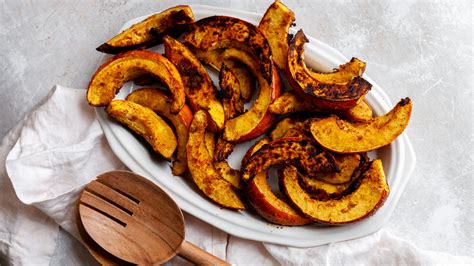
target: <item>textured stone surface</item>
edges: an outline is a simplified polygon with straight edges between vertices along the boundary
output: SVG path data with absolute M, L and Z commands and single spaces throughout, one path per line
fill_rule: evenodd
M 333 3 L 320 1 L 286 1 L 286 4 L 297 13 L 297 27 L 339 50 L 348 57 L 355 56 L 367 62 L 367 73 L 386 91 L 392 102 L 409 95 L 414 101 L 413 117 L 407 131 L 418 157 L 416 169 L 387 227 L 391 231 L 423 248 L 463 255 L 474 255 L 473 234 L 473 135 L 472 126 L 473 86 L 472 5 L 470 1 L 425 1 L 421 0 L 403 1 L 337 1 Z M 0 1 L 0 114 L 0 136 L 2 136 L 56 84 L 78 88 L 86 88 L 90 77 L 99 63 L 100 55 L 94 48 L 117 32 L 123 23 L 132 18 L 154 12 L 181 3 L 205 4 L 263 13 L 271 1 L 94 1 L 9 1 Z M 77 241 L 62 232 L 53 265 L 94 264 Z

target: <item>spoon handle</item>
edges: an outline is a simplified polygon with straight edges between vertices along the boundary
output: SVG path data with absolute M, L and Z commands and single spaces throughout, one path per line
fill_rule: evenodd
M 186 241 L 183 241 L 179 253 L 180 256 L 196 264 L 197 265 L 231 265 L 217 257 L 213 255 Z

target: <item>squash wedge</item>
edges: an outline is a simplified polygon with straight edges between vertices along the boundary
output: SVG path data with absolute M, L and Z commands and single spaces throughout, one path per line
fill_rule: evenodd
M 314 138 L 320 145 L 329 150 L 338 153 L 359 153 L 371 151 L 389 144 L 401 134 L 407 126 L 410 119 L 412 108 L 412 101 L 408 98 L 404 98 L 389 112 L 382 116 L 376 117 L 370 120 L 361 122 L 351 122 L 345 121 L 335 116 L 331 116 L 324 119 L 312 120 L 310 128 L 311 132 Z
M 194 16 L 190 7 L 185 5 L 180 5 L 168 9 L 153 15 L 138 23 L 133 25 L 95 49 L 98 51 L 111 54 L 115 54 L 130 50 L 136 50 L 148 48 L 160 44 L 165 35 L 178 36 L 194 22 Z
M 176 67 L 181 75 L 187 100 L 194 111 L 203 110 L 208 114 L 209 124 L 209 130 L 213 132 L 218 132 L 223 129 L 225 120 L 223 106 L 216 96 L 217 91 L 213 84 L 213 83 L 206 70 L 197 58 L 193 55 L 191 51 L 178 41 L 168 36 L 164 38 L 165 55 Z
M 274 99 L 279 96 L 281 89 L 281 83 L 278 72 L 274 68 L 273 71 L 272 82 L 268 83 L 258 70 L 258 63 L 252 56 L 245 52 L 232 48 L 225 50 L 223 56 L 226 58 L 237 60 L 246 65 L 249 69 L 257 78 L 260 89 L 259 94 L 253 105 L 244 113 L 234 118 L 227 121 L 224 130 L 224 134 L 223 136 L 225 140 L 238 143 L 253 139 L 266 132 L 271 126 L 276 117 L 267 110 L 269 106 Z
M 226 48 L 235 48 L 243 50 L 253 55 L 257 60 L 259 67 L 259 71 L 262 77 L 271 85 L 273 78 L 273 65 L 271 49 L 267 40 L 260 30 L 256 26 L 252 24 L 237 18 L 225 16 L 212 16 L 196 21 L 193 29 L 182 36 L 184 42 L 194 50 L 196 49 L 203 50 Z
M 354 106 L 363 99 L 365 95 L 371 88 L 371 84 L 361 77 L 365 69 L 365 63 L 355 58 L 349 62 L 339 67 L 339 69 L 331 73 L 321 73 L 315 72 L 306 67 L 304 60 L 304 45 L 308 40 L 301 29 L 297 33 L 291 42 L 288 54 L 288 65 L 287 69 L 288 79 L 297 94 L 301 97 L 311 102 L 317 107 L 321 109 L 332 110 L 348 109 Z
M 186 105 L 176 114 L 171 113 L 171 98 L 163 91 L 152 88 L 143 88 L 134 91 L 127 96 L 126 100 L 136 103 L 151 109 L 156 113 L 164 117 L 171 122 L 175 130 L 178 143 L 176 152 L 176 156 L 172 163 L 172 172 L 175 176 L 183 174 L 187 169 L 186 146 L 188 139 L 188 130 L 192 120 L 193 116 L 191 109 Z
M 304 173 L 311 176 L 315 176 L 320 173 L 324 173 L 339 172 L 340 170 L 336 164 L 334 157 L 330 153 L 326 152 L 318 147 L 309 138 L 295 137 L 286 137 L 275 140 L 264 146 L 255 153 L 254 153 L 243 167 L 243 171 L 242 179 L 245 181 L 251 180 L 258 173 L 268 169 L 272 166 L 277 165 L 293 165 L 295 166 Z
M 89 84 L 86 97 L 88 102 L 91 106 L 100 107 L 108 105 L 122 87 L 125 82 L 132 80 L 145 74 L 149 74 L 159 79 L 169 90 L 173 100 L 171 108 L 171 113 L 178 113 L 183 107 L 185 103 L 185 93 L 183 84 L 179 73 L 175 66 L 166 58 L 157 53 L 149 51 L 140 51 L 136 50 L 127 52 L 117 55 L 107 62 L 102 65 L 96 72 L 92 78 Z
M 247 102 L 251 99 L 256 87 L 255 79 L 249 71 L 245 65 L 237 61 L 231 60 L 225 60 L 222 55 L 225 49 L 215 49 L 213 50 L 195 50 L 193 51 L 195 55 L 198 59 L 211 67 L 217 71 L 220 71 L 222 64 L 225 64 L 234 74 L 239 81 L 241 98 L 246 102 Z
M 315 199 L 301 187 L 298 180 L 299 174 L 296 168 L 292 167 L 286 167 L 283 172 L 280 181 L 285 193 L 293 204 L 296 207 L 309 218 L 320 223 L 333 224 L 343 224 L 352 223 L 368 217 L 373 214 L 382 206 L 389 194 L 389 189 L 384 172 L 381 160 L 374 160 L 367 169 L 362 173 L 357 182 L 353 183 L 353 191 L 347 195 L 339 199 L 332 199 L 325 201 Z
M 249 202 L 255 211 L 265 219 L 270 222 L 281 225 L 295 226 L 308 224 L 312 222 L 312 220 L 307 218 L 296 209 L 290 205 L 290 204 L 279 198 L 273 193 L 267 181 L 267 175 L 265 171 L 256 175 L 255 178 L 250 181 L 246 188 L 246 194 Z
M 133 102 L 124 100 L 114 100 L 106 107 L 106 113 L 136 133 L 143 137 L 150 144 L 154 151 L 163 156 L 165 159 L 170 160 L 177 146 L 177 141 L 173 131 L 171 128 L 163 119 L 150 109 Z
M 243 209 L 245 208 L 244 204 L 237 193 L 233 189 L 231 184 L 222 178 L 214 166 L 212 158 L 207 149 L 205 141 L 205 132 L 207 125 L 207 116 L 205 112 L 201 110 L 196 112 L 190 127 L 189 139 L 187 145 L 187 150 L 188 168 L 194 182 L 205 195 L 216 203 L 223 207 L 233 209 Z
M 293 24 L 295 20 L 295 14 L 287 7 L 278 0 L 268 7 L 268 8 L 260 22 L 259 27 L 258 27 L 267 39 L 270 45 L 272 51 L 273 59 L 277 67 L 281 70 L 285 70 L 287 66 L 287 56 L 289 47 L 288 42 L 289 34 L 289 29 Z

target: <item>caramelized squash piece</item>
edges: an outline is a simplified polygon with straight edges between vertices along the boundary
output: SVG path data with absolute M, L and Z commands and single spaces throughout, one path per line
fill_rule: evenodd
M 167 123 L 163 119 L 150 109 L 133 102 L 124 100 L 114 100 L 106 107 L 106 113 L 122 124 L 141 136 L 150 144 L 154 151 L 163 156 L 165 159 L 170 160 L 177 146 L 177 141 L 173 131 Z
M 281 115 L 295 113 L 325 113 L 328 111 L 321 109 L 316 106 L 310 101 L 304 99 L 300 97 L 293 91 L 289 91 L 284 93 L 274 100 L 272 104 L 269 107 L 270 112 Z M 364 101 L 361 101 L 353 107 L 345 110 L 336 110 L 332 112 L 351 121 L 364 121 L 369 120 L 373 117 L 373 112 L 370 106 Z
M 206 70 L 197 58 L 193 55 L 191 51 L 178 41 L 168 36 L 164 38 L 165 53 L 167 58 L 175 65 L 179 72 L 183 82 L 187 100 L 189 101 L 191 107 L 194 111 L 203 110 L 208 114 L 210 131 L 214 132 L 218 132 L 223 129 L 225 120 L 224 111 L 222 105 L 216 96 L 216 90 Z
M 255 90 L 256 84 L 255 79 L 249 71 L 245 65 L 237 61 L 231 60 L 225 60 L 223 56 L 225 49 L 216 49 L 212 50 L 194 50 L 194 53 L 197 58 L 206 64 L 219 71 L 223 63 L 233 72 L 239 82 L 241 98 L 246 102 L 250 100 Z
M 306 133 L 306 131 L 308 131 L 307 127 L 307 123 L 306 119 L 299 118 L 293 117 L 286 117 L 278 122 L 273 129 L 273 130 L 270 131 L 269 135 L 272 140 L 275 140 L 283 137 L 286 136 L 289 130 L 294 129 Z
M 298 179 L 299 174 L 296 168 L 292 167 L 285 167 L 280 181 L 285 193 L 289 199 L 300 211 L 313 220 L 321 223 L 332 224 L 343 224 L 352 223 L 363 219 L 373 214 L 382 206 L 389 194 L 389 188 L 385 176 L 381 160 L 374 160 L 366 171 L 364 171 L 358 181 L 353 184 L 354 186 L 353 192 L 339 199 L 332 199 L 325 201 L 315 199 L 300 186 Z
M 287 91 L 274 100 L 272 104 L 270 105 L 269 109 L 272 113 L 281 115 L 286 114 L 301 112 L 321 112 L 322 110 L 312 104 L 312 102 L 305 100 L 297 95 L 294 91 Z
M 349 192 L 350 183 L 337 184 L 330 184 L 319 180 L 314 178 L 311 178 L 305 175 L 300 175 L 299 178 L 300 185 L 307 193 L 311 195 L 312 198 L 317 200 L 326 201 L 332 199 L 338 199 L 345 195 Z
M 193 115 L 189 107 L 186 105 L 176 114 L 171 113 L 171 99 L 168 94 L 160 90 L 152 88 L 142 88 L 134 91 L 127 96 L 126 100 L 136 103 L 151 109 L 156 113 L 164 117 L 171 122 L 174 127 L 176 133 L 178 144 L 175 158 L 172 163 L 172 173 L 177 176 L 183 174 L 187 169 L 186 146 L 188 139 L 188 129 L 192 121 Z
M 271 126 L 275 118 L 276 117 L 267 110 L 270 104 L 275 98 L 279 96 L 281 88 L 281 84 L 279 76 L 276 70 L 274 70 L 272 82 L 268 83 L 263 77 L 258 70 L 259 66 L 252 56 L 240 50 L 234 49 L 227 49 L 224 54 L 224 58 L 230 58 L 244 63 L 257 78 L 259 82 L 260 91 L 257 99 L 247 112 L 227 121 L 224 130 L 224 134 L 223 136 L 225 140 L 238 143 L 253 139 L 266 132 Z
M 291 226 L 304 225 L 312 222 L 311 220 L 303 216 L 299 211 L 295 209 L 289 204 L 276 196 L 272 191 L 267 181 L 267 177 L 266 172 L 259 172 L 252 181 L 250 181 L 246 188 L 246 193 L 250 204 L 256 211 L 259 214 L 265 219 L 270 222 L 281 225 L 287 225 Z
M 318 148 L 310 139 L 298 137 L 283 137 L 285 138 L 278 139 L 264 146 L 254 154 L 250 158 L 243 167 L 243 171 L 242 179 L 245 181 L 251 180 L 257 173 L 264 171 L 275 165 L 293 165 L 295 166 L 304 173 L 314 177 L 319 173 L 324 173 L 339 172 L 340 170 L 336 164 L 334 157 L 329 153 Z
M 247 151 L 243 157 L 241 161 L 241 165 L 243 166 L 247 164 L 248 161 L 253 154 L 264 146 L 271 142 L 271 139 L 267 137 L 263 137 L 265 138 L 262 138 L 253 144 Z
M 404 98 L 389 112 L 382 116 L 376 117 L 370 120 L 362 122 L 351 122 L 345 121 L 335 116 L 333 116 L 323 119 L 313 120 L 311 123 L 311 132 L 315 140 L 322 146 L 327 149 L 337 153 L 358 153 L 371 151 L 389 144 L 401 134 L 407 126 L 410 119 L 412 108 L 412 101 L 408 98 Z
M 255 176 L 246 186 L 245 191 L 249 202 L 255 211 L 268 221 L 276 224 L 285 225 L 304 225 L 309 223 L 312 221 L 305 217 L 282 199 L 278 198 L 273 192 L 267 180 L 268 178 L 266 171 L 262 171 Z M 264 146 L 270 142 L 270 138 L 263 138 L 255 143 L 247 152 L 242 160 L 242 165 L 245 165 L 250 157 Z
M 219 84 L 221 89 L 221 93 L 222 103 L 224 110 L 225 120 L 229 120 L 241 114 L 244 110 L 244 106 L 240 96 L 240 85 L 239 81 L 236 76 L 228 66 L 223 63 L 220 70 L 219 75 Z
M 171 107 L 171 113 L 178 113 L 183 107 L 185 103 L 185 93 L 180 74 L 174 65 L 166 58 L 157 53 L 146 51 L 130 51 L 118 55 L 102 65 L 96 72 L 90 81 L 87 92 L 87 101 L 91 106 L 104 107 L 108 105 L 122 87 L 125 82 L 132 80 L 145 74 L 148 74 L 158 78 L 169 90 L 173 100 Z
M 138 23 L 133 25 L 97 48 L 96 50 L 101 52 L 115 54 L 130 50 L 136 50 L 148 48 L 160 44 L 165 35 L 178 36 L 194 22 L 194 16 L 190 7 L 185 5 L 180 5 L 168 9 L 159 13 L 153 15 Z
M 222 178 L 228 182 L 236 189 L 240 189 L 242 188 L 241 179 L 241 175 L 240 171 L 231 168 L 227 162 L 225 161 L 218 161 L 220 162 L 215 162 L 214 165 L 216 169 L 220 174 Z
M 291 42 L 288 54 L 288 66 L 287 71 L 289 80 L 296 93 L 301 97 L 311 102 L 318 108 L 328 110 L 335 110 L 348 109 L 354 106 L 362 100 L 365 95 L 371 88 L 371 84 L 361 77 L 365 69 L 365 63 L 355 58 L 349 62 L 339 67 L 339 69 L 331 73 L 318 73 L 313 71 L 306 67 L 304 60 L 304 45 L 308 40 L 301 29 L 297 33 Z
M 279 69 L 285 70 L 287 66 L 287 57 L 289 45 L 288 44 L 288 33 L 290 28 L 295 20 L 295 14 L 287 7 L 279 1 L 275 1 L 272 5 L 270 5 L 260 22 L 259 27 L 258 27 L 267 39 L 272 50 L 273 60 Z
M 271 49 L 267 40 L 260 30 L 256 26 L 252 24 L 237 18 L 224 16 L 211 16 L 199 20 L 194 24 L 194 28 L 183 35 L 184 42 L 195 50 L 204 50 L 226 48 L 235 48 L 246 51 L 255 57 L 259 66 L 260 75 L 271 85 L 273 80 L 273 66 Z
M 360 101 L 357 105 L 349 109 L 345 110 L 341 110 L 340 114 L 344 117 L 350 121 L 367 121 L 373 118 L 373 111 L 371 107 L 364 101 Z
M 201 110 L 196 112 L 190 127 L 189 139 L 187 145 L 187 155 L 189 171 L 195 183 L 198 187 L 205 195 L 216 203 L 223 207 L 233 209 L 244 209 L 245 207 L 239 196 L 233 189 L 231 184 L 222 178 L 214 166 L 212 158 L 209 153 L 204 140 L 205 138 L 205 132 L 207 125 L 207 116 L 205 112 Z
M 361 164 L 365 163 L 365 158 L 358 154 L 342 154 L 340 155 L 334 155 L 335 159 L 336 159 L 336 163 L 340 170 L 340 172 L 323 174 L 316 176 L 315 178 L 324 182 L 331 184 L 336 184 L 334 185 L 350 182 L 354 172 L 359 168 Z

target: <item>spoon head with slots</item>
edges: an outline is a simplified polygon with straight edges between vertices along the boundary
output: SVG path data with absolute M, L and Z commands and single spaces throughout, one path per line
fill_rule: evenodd
M 87 185 L 79 200 L 79 214 L 83 227 L 89 236 L 99 245 L 109 253 L 125 261 L 136 264 L 160 264 L 166 262 L 177 254 L 184 239 L 185 232 L 182 212 L 173 200 L 161 189 L 143 177 L 127 171 L 111 171 L 103 174 Z

